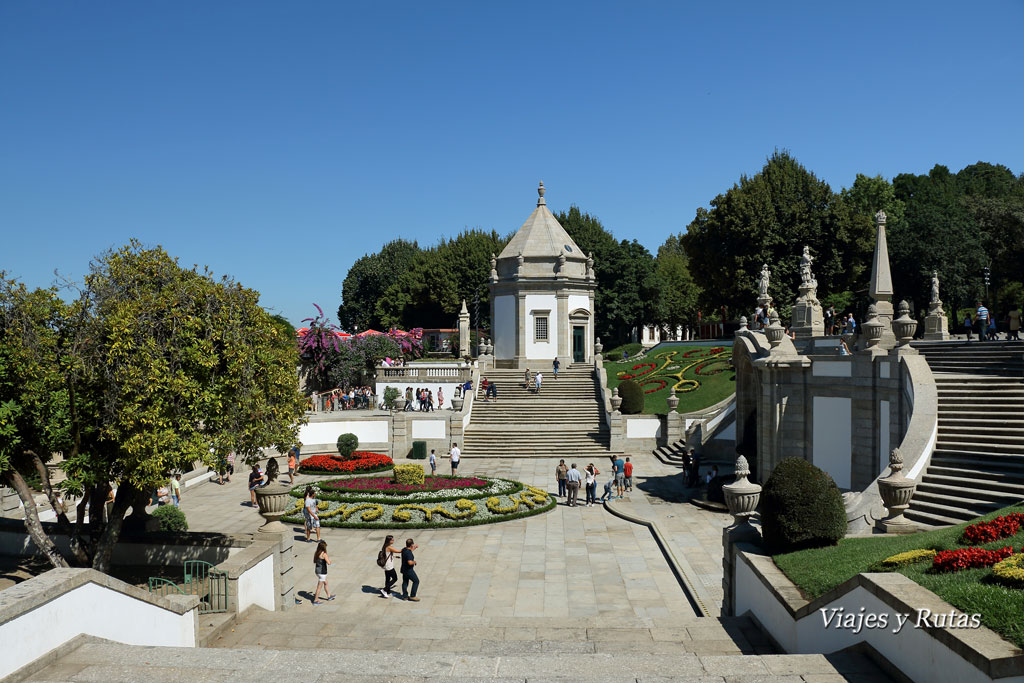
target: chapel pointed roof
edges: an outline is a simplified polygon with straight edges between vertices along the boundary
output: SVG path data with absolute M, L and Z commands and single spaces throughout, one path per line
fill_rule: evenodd
M 548 209 L 544 198 L 545 190 L 543 182 L 539 182 L 537 207 L 531 214 L 502 251 L 498 258 L 516 258 L 520 253 L 525 257 L 540 257 L 556 259 L 563 251 L 568 259 L 585 259 L 586 256 Z

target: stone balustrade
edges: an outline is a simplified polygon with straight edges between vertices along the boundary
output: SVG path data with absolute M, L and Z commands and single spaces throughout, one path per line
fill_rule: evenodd
M 431 383 L 442 380 L 447 383 L 464 383 L 472 378 L 472 367 L 468 363 L 460 362 L 436 362 L 434 363 L 418 363 L 397 367 L 376 367 L 376 383 L 384 383 L 400 381 L 408 381 L 411 385 L 417 382 L 424 383 Z

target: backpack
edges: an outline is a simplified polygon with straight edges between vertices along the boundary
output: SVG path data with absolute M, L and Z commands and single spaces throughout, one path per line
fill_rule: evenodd
M 379 567 L 384 568 L 387 562 L 387 553 L 385 549 L 382 549 L 378 554 L 376 562 Z

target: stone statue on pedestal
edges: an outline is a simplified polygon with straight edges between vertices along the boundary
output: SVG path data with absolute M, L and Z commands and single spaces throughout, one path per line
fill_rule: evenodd
M 759 297 L 768 297 L 768 293 L 770 276 L 770 272 L 767 264 L 763 264 L 763 265 L 758 282 Z
M 937 271 L 933 271 L 931 282 L 931 294 L 928 313 L 925 319 L 925 329 L 923 339 L 930 341 L 940 341 L 949 339 L 947 319 L 942 306 L 942 302 L 939 296 L 939 282 Z
M 805 245 L 803 251 L 800 262 L 801 283 L 799 287 L 799 295 L 792 312 L 791 328 L 797 338 L 810 338 L 824 335 L 824 318 L 822 308 L 816 297 L 817 284 L 811 269 L 814 258 L 810 253 L 809 247 Z
M 496 268 L 496 255 L 492 252 L 490 260 L 490 278 L 491 282 L 497 282 L 498 278 L 498 274 Z
M 593 254 L 594 253 L 590 252 L 587 258 L 586 263 L 586 278 L 589 280 L 595 280 L 594 261 Z

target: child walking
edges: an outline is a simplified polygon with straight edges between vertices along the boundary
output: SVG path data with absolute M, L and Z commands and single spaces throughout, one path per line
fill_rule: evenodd
M 325 600 L 330 601 L 336 597 L 330 593 L 327 580 L 327 575 L 328 567 L 331 563 L 327 553 L 327 545 L 326 541 L 321 540 L 318 545 L 313 557 L 314 567 L 318 582 L 313 597 L 312 604 L 317 605 L 321 604 L 319 597 L 321 587 L 323 587 L 325 596 Z

